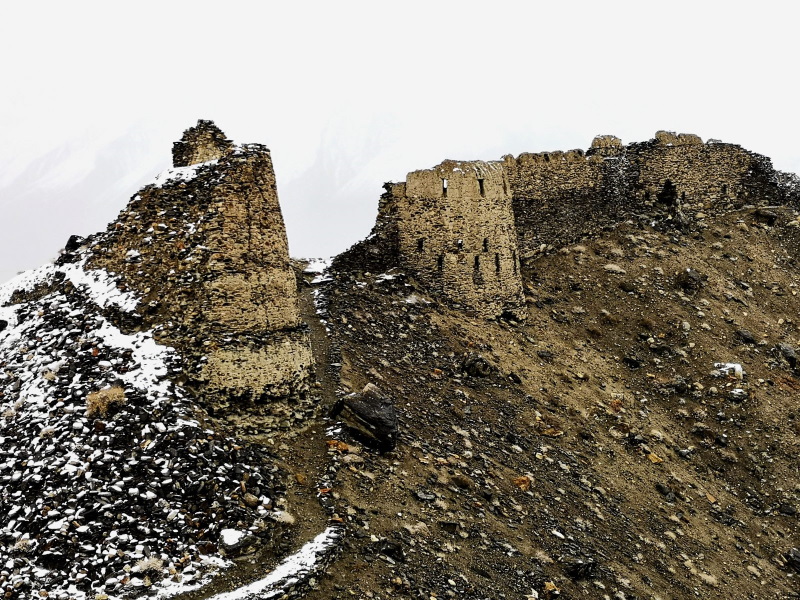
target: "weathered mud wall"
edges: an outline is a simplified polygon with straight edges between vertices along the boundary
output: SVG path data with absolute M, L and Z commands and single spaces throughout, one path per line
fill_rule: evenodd
M 523 304 L 522 288 L 515 231 L 506 175 L 500 163 L 446 161 L 434 168 L 410 173 L 404 186 L 393 188 L 392 193 L 398 195 L 395 203 L 399 250 L 402 260 L 425 285 L 451 302 L 486 317 L 494 317 L 506 312 L 516 313 Z
M 143 326 L 154 329 L 160 342 L 174 346 L 187 358 L 188 383 L 209 405 L 222 407 L 253 402 L 270 407 L 278 423 L 296 411 L 294 404 L 305 396 L 312 360 L 307 332 L 300 320 L 295 275 L 289 263 L 288 244 L 277 195 L 275 178 L 269 150 L 259 144 L 230 148 L 213 158 L 218 163 L 180 167 L 165 175 L 164 180 L 141 190 L 112 226 L 111 245 L 95 249 L 93 265 L 124 275 L 123 280 L 143 295 Z M 194 146 L 195 129 L 186 131 L 180 155 L 200 160 L 210 157 L 206 135 Z
M 669 132 L 660 131 L 652 141 L 628 146 L 626 153 L 633 166 L 632 172 L 636 174 L 636 180 L 629 182 L 632 192 L 643 200 L 656 199 L 663 193 L 667 179 L 674 187 L 678 197 L 682 203 L 695 204 L 708 208 L 751 203 L 776 201 L 775 172 L 768 158 L 748 151 L 737 145 L 711 141 L 704 144 L 698 136 L 684 134 L 675 135 Z
M 629 166 L 623 154 L 609 154 L 605 158 L 599 154 L 585 155 L 580 149 L 567 152 L 531 153 L 522 154 L 517 158 L 506 156 L 503 163 L 510 183 L 515 224 L 519 247 L 523 258 L 531 257 L 542 244 L 552 244 L 558 240 L 569 240 L 617 219 L 624 208 L 625 195 L 622 190 Z
M 529 257 L 542 245 L 563 245 L 603 227 L 654 207 L 669 210 L 699 211 L 729 208 L 749 203 L 782 202 L 782 194 L 777 184 L 778 176 L 768 158 L 745 150 L 739 146 L 712 141 L 705 143 L 696 135 L 659 131 L 651 141 L 623 146 L 616 136 L 598 136 L 585 154 L 581 150 L 520 155 L 517 159 L 505 157 L 504 163 L 510 184 L 518 238 L 523 257 Z
M 196 126 L 186 130 L 181 140 L 174 142 L 172 151 L 174 167 L 184 167 L 219 159 L 233 148 L 233 144 L 213 122 L 208 120 L 199 120 Z

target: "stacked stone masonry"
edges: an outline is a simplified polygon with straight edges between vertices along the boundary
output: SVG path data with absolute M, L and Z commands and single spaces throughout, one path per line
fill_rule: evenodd
M 496 316 L 504 312 L 519 313 L 524 301 L 519 273 L 519 260 L 508 184 L 502 165 L 496 163 L 446 161 L 434 168 L 410 173 L 406 183 L 393 189 L 396 198 L 399 251 L 407 267 L 414 271 L 423 284 L 450 301 L 486 317 Z
M 173 166 L 178 167 L 184 167 L 219 159 L 233 148 L 233 144 L 213 122 L 208 120 L 199 120 L 196 126 L 188 129 L 184 133 L 183 138 L 173 144 Z
M 175 165 L 184 166 L 162 185 L 148 185 L 137 194 L 109 231 L 110 243 L 94 249 L 93 265 L 122 275 L 123 281 L 142 295 L 143 326 L 154 329 L 160 342 L 177 347 L 190 362 L 187 385 L 196 389 L 199 397 L 215 407 L 252 401 L 269 407 L 279 421 L 294 413 L 292 404 L 306 395 L 312 360 L 308 333 L 299 316 L 296 276 L 290 265 L 285 229 L 278 201 L 275 178 L 269 150 L 260 145 L 215 144 L 213 153 L 206 134 L 197 136 L 197 130 L 219 130 L 203 121 L 185 133 Z M 183 165 L 186 155 L 204 164 Z
M 588 151 L 577 150 L 522 154 L 516 158 L 510 155 L 497 162 L 466 162 L 446 161 L 433 169 L 410 173 L 405 183 L 389 184 L 380 204 L 377 230 L 398 246 L 399 260 L 434 294 L 489 318 L 507 312 L 520 313 L 522 282 L 519 262 L 532 258 L 541 248 L 567 244 L 602 227 L 612 225 L 637 214 L 658 211 L 693 214 L 706 210 L 722 210 L 749 204 L 796 203 L 797 181 L 773 169 L 770 159 L 737 146 L 710 139 L 706 144 L 696 135 L 659 131 L 651 141 L 625 145 L 614 135 L 597 136 Z

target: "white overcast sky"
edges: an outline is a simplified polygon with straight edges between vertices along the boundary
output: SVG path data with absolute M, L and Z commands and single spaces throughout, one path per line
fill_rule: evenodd
M 736 143 L 771 157 L 779 169 L 800 172 L 797 53 L 798 11 L 792 2 L 683 1 L 657 2 L 582 1 L 459 2 L 235 1 L 38 2 L 31 0 L 0 4 L 0 281 L 53 258 L 71 233 L 85 235 L 106 227 L 139 187 L 171 164 L 171 143 L 199 118 L 211 118 L 236 142 L 261 142 L 271 148 L 293 256 L 328 256 L 366 236 L 374 220 L 383 181 L 403 180 L 408 171 L 437 165 L 442 159 L 496 159 L 509 153 L 588 147 L 595 134 L 612 133 L 629 142 L 649 139 L 660 128 Z

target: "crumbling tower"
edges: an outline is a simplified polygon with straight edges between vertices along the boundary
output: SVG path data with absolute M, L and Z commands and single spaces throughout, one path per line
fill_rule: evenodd
M 522 318 L 524 301 L 512 207 L 505 173 L 501 163 L 446 161 L 432 169 L 409 173 L 406 183 L 394 186 L 391 191 L 394 198 L 400 258 L 405 267 L 432 292 L 483 317 L 492 318 L 507 313 Z
M 123 281 L 144 295 L 140 309 L 146 326 L 153 328 L 159 342 L 177 347 L 185 358 L 187 386 L 196 389 L 199 399 L 215 409 L 259 407 L 269 423 L 287 425 L 302 410 L 312 363 L 307 327 L 300 321 L 296 279 L 290 264 L 285 228 L 280 209 L 270 151 L 257 143 L 235 147 L 211 121 L 199 121 L 197 126 L 186 131 L 173 150 L 175 168 L 139 192 L 109 230 L 110 245 L 95 250 L 94 263 L 124 276 Z
M 186 167 L 192 165 L 220 159 L 229 151 L 233 149 L 234 145 L 216 125 L 211 120 L 198 120 L 197 125 L 186 130 L 181 140 L 174 142 L 172 151 L 174 167 Z

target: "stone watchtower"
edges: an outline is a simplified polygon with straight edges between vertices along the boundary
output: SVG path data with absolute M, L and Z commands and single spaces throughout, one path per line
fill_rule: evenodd
M 391 191 L 394 197 L 400 257 L 405 267 L 429 289 L 449 302 L 466 308 L 483 317 L 494 318 L 506 312 L 522 318 L 524 301 L 513 215 L 507 180 L 502 164 L 478 161 L 470 162 L 446 161 L 432 169 L 409 173 L 405 184 L 395 185 Z
M 285 423 L 302 411 L 313 361 L 306 326 L 300 321 L 296 279 L 289 261 L 288 243 L 279 203 L 270 151 L 260 144 L 234 146 L 211 121 L 200 121 L 173 145 L 174 169 L 140 191 L 109 230 L 109 247 L 95 251 L 94 264 L 124 275 L 124 283 L 143 294 L 142 311 L 146 326 L 153 328 L 159 342 L 175 346 L 185 358 L 187 386 L 196 390 L 200 400 L 221 411 L 244 404 L 262 406 L 266 425 Z

